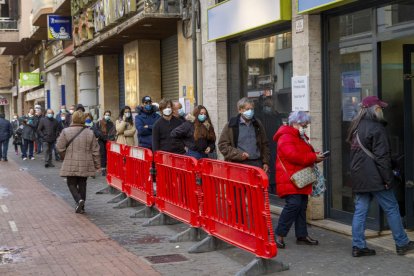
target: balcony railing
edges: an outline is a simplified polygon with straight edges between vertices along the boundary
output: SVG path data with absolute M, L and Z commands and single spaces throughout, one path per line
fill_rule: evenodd
M 0 30 L 16 30 L 18 29 L 17 24 L 17 20 L 15 20 L 8 18 L 0 18 Z
M 164 14 L 180 14 L 181 12 L 181 1 L 179 0 L 138 0 L 137 2 L 137 6 L 139 7 L 143 7 L 145 13 Z

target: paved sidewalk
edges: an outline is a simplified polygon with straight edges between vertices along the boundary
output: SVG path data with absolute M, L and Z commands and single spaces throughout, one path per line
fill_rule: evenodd
M 47 189 L 28 173 L 20 171 L 14 162 L 1 162 L 0 167 L 1 174 L 0 185 L 0 247 L 3 252 L 8 249 L 13 249 L 15 254 L 3 256 L 3 262 L 12 261 L 4 258 L 10 257 L 14 259 L 13 263 L 0 265 L 0 275 L 130 275 L 159 275 L 150 266 L 138 257 L 124 249 L 116 242 L 112 240 L 85 216 L 79 214 L 75 214 L 73 208 Z
M 0 274 L 25 275 L 44 268 L 48 269 L 45 274 L 54 275 L 65 275 L 61 272 L 72 268 L 73 274 L 84 275 L 88 273 L 78 272 L 76 261 L 94 257 L 96 261 L 89 260 L 91 274 L 131 275 L 130 273 L 112 272 L 109 267 L 118 269 L 116 257 L 122 252 L 138 263 L 148 257 L 175 254 L 186 259 L 181 261 L 167 261 L 163 263 L 152 263 L 151 267 L 162 275 L 234 275 L 253 259 L 253 255 L 239 249 L 235 248 L 200 254 L 187 254 L 188 250 L 195 242 L 169 243 L 168 238 L 185 229 L 185 224 L 165 226 L 141 227 L 147 219 L 141 218 L 129 218 L 141 207 L 114 209 L 114 204 L 106 203 L 115 195 L 96 195 L 94 192 L 106 186 L 105 178 L 99 176 L 94 179 L 88 179 L 88 186 L 85 215 L 74 215 L 74 203 L 63 178 L 58 175 L 60 163 L 56 163 L 56 168 L 45 169 L 41 155 L 34 161 L 23 161 L 15 156 L 9 155 L 9 160 L 13 159 L 17 165 L 0 162 L 0 254 L 1 246 L 22 247 L 21 258 L 11 265 L 0 265 Z M 390 237 L 382 237 L 372 240 L 372 247 L 377 250 L 377 256 L 358 258 L 351 257 L 351 237 L 314 227 L 309 227 L 309 234 L 320 241 L 320 245 L 316 247 L 300 246 L 295 244 L 294 228 L 286 239 L 287 248 L 278 252 L 278 260 L 290 265 L 290 270 L 276 275 L 414 275 L 414 254 L 403 256 L 397 256 L 391 242 L 384 241 Z M 49 266 L 46 261 L 51 254 L 46 252 L 55 246 L 57 258 L 69 252 L 74 261 L 66 260 L 53 260 Z M 79 248 L 85 244 L 94 246 L 101 243 L 110 245 L 95 251 L 82 251 L 82 256 L 78 257 Z M 30 186 L 34 191 L 30 203 L 18 202 L 20 191 L 26 193 Z M 73 222 L 77 222 L 77 226 L 90 228 L 96 225 L 102 232 L 97 236 L 94 231 L 80 232 Z M 7 223 L 14 220 L 19 231 L 15 234 Z M 146 271 L 134 269 L 133 275 L 150 275 Z M 7 196 L 2 196 L 1 188 L 6 188 L 14 194 Z M 56 230 L 54 223 L 62 223 L 66 226 L 62 230 Z M 7 214 L 1 208 L 3 204 L 12 206 Z M 53 224 L 47 220 L 51 213 L 56 218 Z M 57 236 L 62 232 L 70 237 L 63 240 Z M 10 182 L 9 177 L 19 179 L 17 185 Z M 11 215 L 20 216 L 28 219 L 21 221 Z M 277 224 L 277 217 L 273 217 L 273 226 Z M 55 274 L 52 268 L 61 270 Z M 56 208 L 52 206 L 55 202 L 59 202 Z M 43 229 L 42 223 L 46 223 L 47 227 Z M 34 209 L 38 204 L 42 209 Z M 37 220 L 31 225 L 31 220 Z M 130 263 L 123 258 L 124 263 Z M 123 248 L 132 253 L 127 253 Z

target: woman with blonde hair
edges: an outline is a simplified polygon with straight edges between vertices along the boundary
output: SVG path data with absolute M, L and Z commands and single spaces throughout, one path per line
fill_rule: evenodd
M 75 111 L 72 116 L 72 122 L 70 127 L 63 129 L 57 141 L 56 149 L 64 159 L 60 172 L 60 177 L 67 177 L 67 184 L 72 195 L 76 203 L 76 213 L 84 213 L 84 209 L 86 197 L 86 193 L 87 177 L 95 177 L 96 171 L 100 169 L 100 162 L 99 145 L 92 130 L 85 127 L 85 121 L 86 117 L 82 111 Z
M 120 144 L 125 144 L 131 146 L 135 146 L 135 138 L 136 128 L 133 121 L 131 112 L 131 108 L 129 106 L 125 106 L 120 112 L 119 118 L 116 122 L 116 130 L 117 138 L 116 142 Z

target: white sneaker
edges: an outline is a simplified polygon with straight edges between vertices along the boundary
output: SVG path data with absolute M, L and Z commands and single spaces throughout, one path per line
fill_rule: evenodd
M 23 159 L 24 161 L 28 159 L 26 158 L 25 156 Z
M 35 158 L 33 157 L 31 157 L 30 160 L 35 160 Z

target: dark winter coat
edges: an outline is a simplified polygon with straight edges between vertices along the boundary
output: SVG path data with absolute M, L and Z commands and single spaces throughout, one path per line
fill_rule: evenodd
M 218 147 L 220 151 L 223 155 L 226 161 L 235 162 L 242 162 L 243 158 L 242 156 L 243 152 L 238 147 L 239 128 L 240 120 L 240 113 L 238 116 L 231 118 L 229 122 L 225 126 L 222 132 L 218 143 Z M 265 130 L 263 126 L 259 120 L 253 118 L 251 121 L 255 129 L 257 145 L 260 151 L 260 158 L 263 164 L 269 164 L 270 154 L 268 141 Z
M 171 120 L 167 120 L 162 117 L 154 124 L 153 129 L 153 137 L 152 148 L 154 152 L 158 150 L 170 152 L 172 153 L 183 154 L 185 153 L 184 144 L 180 139 L 173 138 L 170 134 L 171 134 L 172 130 L 179 126 L 184 122 L 174 117 L 171 118 Z
M 142 110 L 139 114 L 135 116 L 135 125 L 137 130 L 138 142 L 140 147 L 144 147 L 150 149 L 152 149 L 152 134 L 154 125 L 158 120 L 161 117 L 154 110 L 151 112 L 147 112 Z
M 13 131 L 11 123 L 7 120 L 3 118 L 0 118 L 0 141 L 4 141 L 8 140 L 12 137 L 13 133 Z
M 24 117 L 23 119 L 26 123 L 23 128 L 23 132 L 22 137 L 23 139 L 31 141 L 35 141 L 36 139 L 36 133 L 38 125 L 38 119 L 36 116 L 30 117 L 26 116 L 28 117 Z
M 67 111 L 65 114 L 65 120 L 62 120 L 61 117 L 62 112 L 59 112 L 56 116 L 55 118 L 59 124 L 60 125 L 64 128 L 69 127 L 71 122 L 71 116 Z
M 176 128 L 171 132 L 171 136 L 174 138 L 183 140 L 185 147 L 189 149 L 190 150 L 202 153 L 204 153 L 207 148 L 210 147 L 210 152 L 213 152 L 215 149 L 215 141 L 211 141 L 206 139 L 199 139 L 195 142 L 194 136 L 195 128 L 194 123 L 190 121 L 186 121 L 178 127 Z
M 105 145 L 107 141 L 113 141 L 115 140 L 116 132 L 116 128 L 113 122 L 111 121 L 107 121 L 106 124 L 106 133 L 104 133 L 102 125 L 102 120 L 100 120 L 90 129 L 92 129 L 94 133 L 96 138 L 98 138 L 99 145 L 103 144 Z
M 59 133 L 60 133 L 59 125 L 56 119 L 52 118 L 44 117 L 40 120 L 37 131 L 38 134 L 44 142 L 52 143 L 56 141 Z
M 23 126 L 20 121 L 16 119 L 11 122 L 13 131 L 13 144 L 16 145 L 22 145 L 22 140 Z
M 300 137 L 299 130 L 291 126 L 281 126 L 272 139 L 277 143 L 276 172 L 276 189 L 279 197 L 283 197 L 287 195 L 298 194 L 302 194 L 309 195 L 312 191 L 312 185 L 308 185 L 301 189 L 296 187 L 290 179 L 293 174 L 307 167 L 313 167 L 316 161 L 317 156 L 312 146 Z M 308 140 L 308 137 L 304 137 Z
M 357 132 L 363 146 L 374 154 L 375 158 L 374 160 L 366 154 L 360 147 L 356 138 L 356 134 L 353 135 L 351 147 L 351 164 L 350 164 L 353 192 L 371 192 L 384 190 L 386 183 L 390 189 L 393 187 L 394 183 L 391 161 L 391 152 L 390 143 L 384 125 L 380 122 L 368 119 L 362 119 L 357 128 Z

